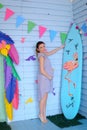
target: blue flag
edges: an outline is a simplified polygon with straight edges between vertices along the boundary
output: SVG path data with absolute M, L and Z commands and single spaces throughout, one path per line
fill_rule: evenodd
M 50 36 L 51 43 L 53 41 L 57 33 L 57 31 L 49 30 Z
M 23 23 L 25 19 L 21 16 L 17 16 L 16 21 L 16 27 L 18 27 Z

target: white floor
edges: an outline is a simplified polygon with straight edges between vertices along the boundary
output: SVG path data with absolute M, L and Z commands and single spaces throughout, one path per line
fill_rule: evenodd
M 46 123 L 45 124 L 41 123 L 39 119 L 34 119 L 32 120 L 27 120 L 15 122 L 10 123 L 10 125 L 12 129 L 13 130 L 62 130 L 60 129 L 67 130 L 87 130 L 87 119 L 82 119 L 79 121 L 83 123 L 81 125 L 73 126 L 65 128 L 62 128 L 58 127 L 51 122 L 49 121 Z

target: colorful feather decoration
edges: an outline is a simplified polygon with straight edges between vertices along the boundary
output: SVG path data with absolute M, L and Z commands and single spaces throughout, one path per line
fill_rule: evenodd
M 19 91 L 18 84 L 18 80 L 16 80 L 16 86 L 15 90 L 14 97 L 12 102 L 13 108 L 18 109 L 19 99 Z
M 5 116 L 7 113 L 7 118 L 8 116 L 9 120 L 12 120 L 13 118 L 13 106 L 16 109 L 18 109 L 19 99 L 19 93 L 18 84 L 18 80 L 20 80 L 20 78 L 13 64 L 13 63 L 18 64 L 19 62 L 19 58 L 18 53 L 14 45 L 14 41 L 7 35 L 4 33 L 0 31 L 0 54 L 3 58 L 5 60 L 0 61 L 1 62 L 0 65 L 1 65 L 0 67 L 3 67 L 4 68 L 2 73 L 0 73 L 1 76 L 0 77 L 2 76 L 2 78 L 0 80 L 2 80 L 0 85 L 0 89 L 3 89 L 1 90 L 5 89 L 5 90 L 4 92 L 3 90 L 3 94 L 6 96 L 0 97 L 0 102 L 3 99 L 4 102 L 2 102 L 3 104 L 1 105 L 5 108 L 0 109 L 3 110 L 5 109 L 6 110 L 6 114 L 4 111 L 3 115 L 2 120 L 4 119 L 5 122 L 6 120 L 5 121 Z M 4 84 L 4 88 L 2 88 L 3 86 Z M 4 93 L 5 91 L 5 94 Z

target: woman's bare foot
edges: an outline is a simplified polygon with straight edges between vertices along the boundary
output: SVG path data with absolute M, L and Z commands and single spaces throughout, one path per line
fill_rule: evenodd
M 44 118 L 45 123 L 49 122 L 48 121 L 45 115 Z
M 46 124 L 48 121 L 47 119 L 44 120 Z
M 39 118 L 42 123 L 47 123 L 47 119 L 44 119 L 42 115 L 39 115 Z
M 42 115 L 39 115 L 39 118 L 42 123 L 44 120 Z

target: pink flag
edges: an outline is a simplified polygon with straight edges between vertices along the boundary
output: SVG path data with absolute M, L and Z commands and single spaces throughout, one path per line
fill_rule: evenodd
M 4 19 L 5 21 L 9 19 L 14 13 L 15 12 L 7 8 L 6 11 Z
M 44 26 L 39 26 L 39 38 L 41 38 L 47 29 L 48 28 L 42 27 Z

